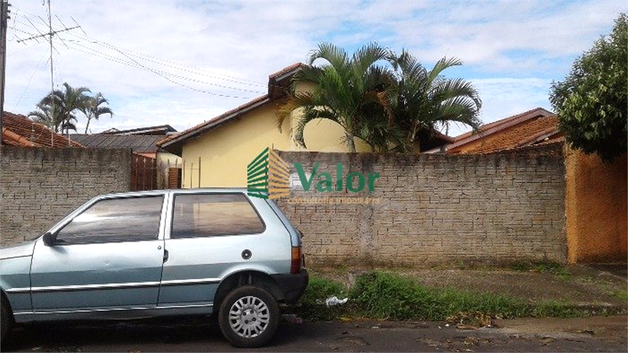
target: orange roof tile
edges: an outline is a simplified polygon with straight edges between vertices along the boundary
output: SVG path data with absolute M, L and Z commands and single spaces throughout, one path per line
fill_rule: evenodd
M 53 147 L 57 148 L 76 147 L 82 148 L 85 147 L 74 141 L 69 140 L 64 136 L 51 132 L 48 128 L 41 124 L 35 122 L 22 115 L 4 112 L 2 118 L 2 140 L 3 144 L 24 147 Z
M 542 117 L 520 124 L 509 129 L 506 129 L 499 133 L 489 136 L 482 140 L 478 146 L 463 153 L 490 153 L 505 150 L 509 150 L 526 146 L 532 144 L 539 133 L 547 133 L 548 129 L 552 132 L 556 132 L 558 120 L 556 116 Z
M 558 118 L 550 112 L 542 108 L 537 108 L 532 110 L 519 114 L 482 126 L 478 133 L 466 133 L 456 137 L 455 142 L 447 147 L 447 153 L 451 154 L 464 153 L 490 153 L 504 150 L 508 150 L 532 145 L 551 142 L 560 142 L 564 141 L 563 135 L 558 129 Z

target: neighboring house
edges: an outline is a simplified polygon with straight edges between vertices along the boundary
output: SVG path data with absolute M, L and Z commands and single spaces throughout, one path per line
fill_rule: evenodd
M 183 187 L 218 186 L 222 187 L 237 186 L 246 186 L 246 166 L 267 146 L 286 151 L 305 150 L 295 144 L 290 134 L 291 120 L 286 118 L 281 133 L 277 127 L 275 115 L 277 110 L 285 101 L 287 91 L 291 89 L 293 76 L 300 70 L 303 64 L 297 63 L 269 76 L 268 93 L 210 120 L 177 134 L 173 135 L 158 143 L 162 148 L 182 157 L 184 162 L 183 175 Z M 348 152 L 343 141 L 344 135 L 342 127 L 336 123 L 328 120 L 318 119 L 309 123 L 304 130 L 304 138 L 308 151 L 327 152 Z M 451 138 L 436 132 L 430 136 L 421 136 L 423 150 L 453 142 Z M 370 147 L 360 139 L 356 138 L 356 148 L 358 152 L 371 151 Z M 297 84 L 296 91 L 302 91 L 310 88 L 305 84 Z
M 565 191 L 566 231 L 568 250 L 568 261 L 573 262 L 609 262 L 618 261 L 625 262 L 628 254 L 628 204 L 627 200 L 628 170 L 626 155 L 618 158 L 612 163 L 605 163 L 595 154 L 588 155 L 564 146 L 566 187 Z M 556 143 L 565 144 L 564 134 L 559 129 L 557 116 L 541 107 L 532 110 L 484 125 L 480 129 L 479 133 L 467 133 L 456 137 L 454 142 L 445 148 L 447 154 L 465 154 L 492 153 L 545 144 Z M 435 148 L 431 153 L 440 152 Z
M 169 135 L 177 132 L 178 131 L 169 125 L 158 125 L 160 126 L 144 127 L 139 128 L 124 130 L 119 130 L 115 128 L 112 128 L 108 130 L 101 132 L 101 134 L 130 135 Z
M 22 147 L 37 147 L 60 148 L 69 148 L 67 147 L 83 148 L 84 146 L 60 134 L 56 134 L 43 125 L 33 121 L 23 115 L 7 112 L 3 112 L 2 119 L 2 145 Z
M 164 136 L 154 135 L 125 135 L 103 134 L 72 134 L 71 138 L 89 148 L 129 148 L 136 154 L 151 158 L 156 158 L 158 151 L 157 142 L 164 138 Z
M 89 148 L 122 148 L 131 149 L 134 154 L 134 170 L 142 170 L 136 181 L 139 185 L 135 189 L 168 188 L 175 188 L 180 187 L 180 170 L 182 166 L 181 158 L 158 147 L 156 143 L 168 135 L 177 131 L 169 125 L 159 125 L 161 126 L 146 127 L 127 130 L 112 129 L 102 133 L 94 134 L 74 134 L 70 137 Z M 150 177 L 154 179 L 149 181 Z
M 556 115 L 542 108 L 536 108 L 529 111 L 519 114 L 487 124 L 483 125 L 478 132 L 469 132 L 458 136 L 454 138 L 454 142 L 445 147 L 447 154 L 490 153 L 548 143 L 564 143 L 564 134 L 558 130 L 558 119 Z M 432 150 L 431 152 L 437 152 L 437 150 Z

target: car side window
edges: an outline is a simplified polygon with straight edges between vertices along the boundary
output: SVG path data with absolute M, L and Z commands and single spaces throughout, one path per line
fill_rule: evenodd
M 265 229 L 265 225 L 254 208 L 243 194 L 234 193 L 232 194 L 184 194 L 175 196 L 172 230 L 170 238 L 174 239 L 181 238 L 252 234 L 262 233 Z
M 160 220 L 163 201 L 163 196 L 147 196 L 139 197 L 108 199 L 98 201 L 75 218 L 58 232 L 56 242 L 60 244 L 76 244 L 154 240 L 158 238 Z

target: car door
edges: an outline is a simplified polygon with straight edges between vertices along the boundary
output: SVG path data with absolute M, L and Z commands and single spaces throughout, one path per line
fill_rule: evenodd
M 164 194 L 150 194 L 141 196 L 104 198 L 96 201 L 58 230 L 53 244 L 47 246 L 41 238 L 35 246 L 31 268 L 31 288 L 33 308 L 35 312 L 55 311 L 105 311 L 113 309 L 149 308 L 156 307 L 164 258 L 163 237 L 160 233 L 164 202 Z
M 262 251 L 258 254 L 257 250 L 274 244 L 264 241 L 266 226 L 260 216 L 244 194 L 235 192 L 231 193 L 174 193 L 173 208 L 169 215 L 172 217 L 170 234 L 166 241 L 166 248 L 169 254 L 168 259 L 164 264 L 159 302 L 160 306 L 178 305 L 182 306 L 195 305 L 211 306 L 214 298 L 214 294 L 224 273 L 240 265 L 243 268 L 250 268 L 249 258 L 242 251 L 246 249 L 259 258 L 262 253 L 269 253 L 273 251 Z

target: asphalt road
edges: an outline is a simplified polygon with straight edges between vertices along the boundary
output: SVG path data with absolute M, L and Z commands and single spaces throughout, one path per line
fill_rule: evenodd
M 436 322 L 414 322 L 410 323 L 365 321 L 305 323 L 282 322 L 276 338 L 270 346 L 252 351 L 300 351 L 304 352 L 335 351 L 439 352 L 500 351 L 536 351 L 541 352 L 574 351 L 626 351 L 627 316 L 575 319 L 529 319 L 496 321 L 498 327 L 474 329 L 461 329 Z M 68 352 L 114 351 L 119 352 L 195 351 L 243 351 L 230 346 L 217 329 L 207 318 L 149 320 L 118 323 L 62 323 L 30 325 L 17 328 L 2 347 L 2 351 L 43 352 L 47 351 Z

